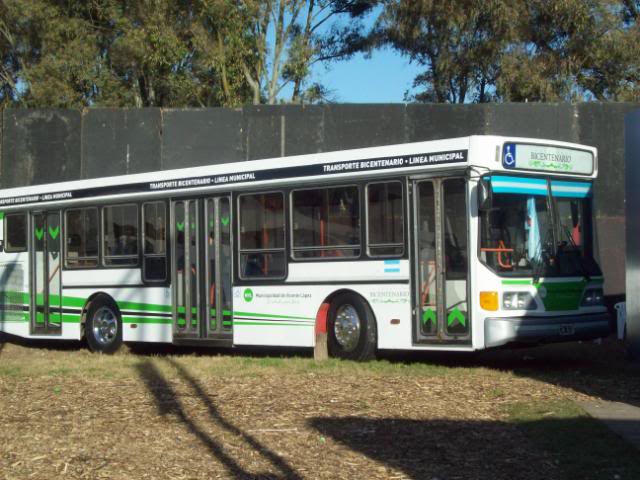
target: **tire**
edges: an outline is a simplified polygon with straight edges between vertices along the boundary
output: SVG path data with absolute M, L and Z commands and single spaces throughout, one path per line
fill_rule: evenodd
M 336 296 L 329 309 L 327 330 L 329 355 L 338 358 L 359 361 L 367 361 L 375 358 L 377 342 L 377 332 L 375 319 L 369 307 L 361 297 L 353 293 L 346 292 Z
M 85 335 L 89 349 L 94 352 L 109 354 L 115 353 L 121 346 L 123 342 L 122 337 L 122 323 L 120 313 L 117 307 L 112 299 L 104 295 L 100 295 L 91 301 L 87 313 L 87 317 L 85 325 Z

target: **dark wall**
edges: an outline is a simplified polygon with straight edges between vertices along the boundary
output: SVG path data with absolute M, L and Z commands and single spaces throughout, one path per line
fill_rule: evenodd
M 640 105 L 636 104 L 532 104 L 447 105 L 441 104 L 382 104 L 307 106 L 250 106 L 239 109 L 163 109 L 3 110 L 0 122 L 0 187 L 5 188 L 69 180 L 256 159 L 480 134 L 494 134 L 546 138 L 598 146 L 600 175 L 596 183 L 598 241 L 601 261 L 607 281 L 606 292 L 610 295 L 622 294 L 624 290 L 624 115 Z

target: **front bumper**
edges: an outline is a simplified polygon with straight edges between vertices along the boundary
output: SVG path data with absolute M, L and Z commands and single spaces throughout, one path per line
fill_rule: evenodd
M 485 339 L 486 348 L 500 346 L 510 343 L 536 343 L 587 340 L 608 336 L 610 332 L 610 317 L 608 312 L 602 313 L 547 317 L 531 317 L 487 318 L 484 325 Z

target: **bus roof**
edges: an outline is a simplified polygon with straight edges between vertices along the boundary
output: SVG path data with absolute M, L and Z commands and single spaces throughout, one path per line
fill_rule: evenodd
M 50 205 L 92 202 L 122 197 L 143 199 L 171 195 L 179 195 L 261 187 L 286 182 L 307 183 L 321 179 L 352 178 L 366 175 L 373 177 L 392 173 L 402 175 L 437 170 L 475 166 L 487 171 L 504 170 L 509 166 L 504 162 L 500 162 L 501 152 L 510 145 L 520 149 L 536 147 L 542 158 L 562 158 L 561 152 L 582 152 L 593 159 L 591 173 L 580 173 L 590 179 L 597 175 L 596 148 L 577 144 L 541 139 L 495 136 L 470 136 L 455 138 L 336 151 L 238 162 L 222 163 L 214 165 L 71 181 L 0 190 L 0 209 L 9 210 L 43 204 Z M 537 171 L 546 175 L 571 175 L 561 171 Z

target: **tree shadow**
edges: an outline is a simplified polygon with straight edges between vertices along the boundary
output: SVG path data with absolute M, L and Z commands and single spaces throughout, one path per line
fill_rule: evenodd
M 196 379 L 191 376 L 182 365 L 169 358 L 162 359 L 177 370 L 179 377 L 183 379 L 195 394 L 207 411 L 210 421 L 217 427 L 241 438 L 255 451 L 264 457 L 280 474 L 275 476 L 272 472 L 258 474 L 247 471 L 230 455 L 226 452 L 221 442 L 205 431 L 190 418 L 185 409 L 179 395 L 152 361 L 146 358 L 135 366 L 140 377 L 156 402 L 156 406 L 160 415 L 164 416 L 174 414 L 187 428 L 209 451 L 216 458 L 221 462 L 233 477 L 243 479 L 266 478 L 300 479 L 301 477 L 285 459 L 270 450 L 252 436 L 238 427 L 222 416 L 219 410 Z
M 602 444 L 588 445 L 593 439 L 580 437 L 596 435 L 603 428 L 587 417 L 533 421 L 520 424 L 497 421 L 436 419 L 432 420 L 416 420 L 399 418 L 317 417 L 309 420 L 309 425 L 321 434 L 350 449 L 396 470 L 413 479 L 448 478 L 481 479 L 526 479 L 585 478 L 584 472 L 596 472 L 595 478 L 637 478 L 632 475 L 640 472 L 640 462 L 637 457 L 637 451 L 630 445 L 613 438 L 605 436 Z M 557 431 L 567 446 L 558 450 L 557 443 L 549 442 L 548 436 Z M 615 459 L 601 457 L 614 452 L 620 456 Z M 591 452 L 601 447 L 602 452 Z M 576 438 L 573 444 L 566 440 Z

